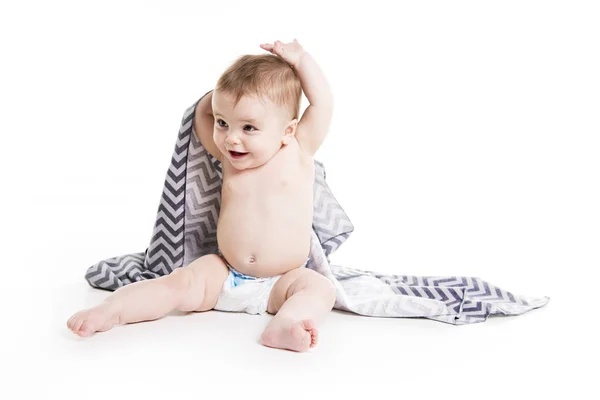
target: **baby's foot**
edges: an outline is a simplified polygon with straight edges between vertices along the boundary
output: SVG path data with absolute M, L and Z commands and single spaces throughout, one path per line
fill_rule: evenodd
M 306 320 L 293 322 L 291 321 L 280 321 L 275 318 L 266 328 L 261 337 L 261 343 L 268 347 L 292 350 L 299 352 L 304 352 L 311 348 L 316 346 L 318 338 L 318 331 L 313 320 Z
M 80 311 L 73 315 L 67 322 L 68 328 L 74 333 L 82 337 L 88 336 L 97 331 L 107 331 L 119 323 L 119 314 L 114 305 L 105 302 L 93 308 Z

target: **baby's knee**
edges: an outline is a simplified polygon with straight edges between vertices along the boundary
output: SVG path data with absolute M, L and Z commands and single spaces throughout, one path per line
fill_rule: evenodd
M 182 267 L 181 268 L 177 268 L 172 272 L 168 275 L 169 285 L 175 290 L 181 292 L 190 288 L 193 273 L 188 269 L 190 268 Z
M 328 303 L 334 304 L 336 297 L 336 288 L 333 282 L 324 276 L 320 274 L 317 279 L 315 279 L 314 285 L 318 290 L 323 299 Z
M 176 308 L 182 311 L 187 311 L 186 308 L 190 308 L 189 301 L 189 294 L 191 290 L 193 278 L 193 272 L 188 268 L 182 267 L 176 269 L 165 278 L 167 278 L 166 282 L 170 289 L 174 294 L 176 298 Z
M 327 292 L 331 299 L 332 303 L 335 303 L 336 298 L 337 294 L 337 290 L 336 287 L 333 282 L 331 282 L 328 278 L 327 280 L 327 288 L 328 292 Z

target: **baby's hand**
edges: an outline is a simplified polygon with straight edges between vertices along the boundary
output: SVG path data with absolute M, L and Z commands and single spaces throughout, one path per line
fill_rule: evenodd
M 295 38 L 293 42 L 285 44 L 280 41 L 275 41 L 273 45 L 268 43 L 259 45 L 264 49 L 280 57 L 284 60 L 294 68 L 296 68 L 299 61 L 302 55 L 305 51 Z

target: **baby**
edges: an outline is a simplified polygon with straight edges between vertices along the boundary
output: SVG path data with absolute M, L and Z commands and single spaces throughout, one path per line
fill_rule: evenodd
M 262 333 L 260 341 L 265 346 L 303 352 L 316 345 L 318 338 L 317 324 L 332 308 L 335 301 L 335 287 L 326 277 L 306 267 L 310 246 L 312 227 L 314 167 L 313 157 L 327 135 L 332 115 L 333 103 L 331 91 L 324 75 L 310 54 L 295 39 L 290 43 L 264 44 L 260 47 L 272 54 L 242 56 L 225 71 L 218 81 L 215 89 L 201 98 L 196 107 L 193 124 L 194 133 L 207 151 L 222 163 L 223 180 L 221 208 L 217 226 L 218 254 L 205 255 L 165 276 L 156 279 L 136 282 L 119 288 L 100 305 L 74 314 L 67 322 L 69 329 L 80 336 L 88 336 L 97 331 L 106 331 L 116 325 L 159 319 L 174 309 L 186 312 L 215 310 L 261 314 L 267 312 L 275 315 Z M 298 123 L 302 89 L 310 103 Z

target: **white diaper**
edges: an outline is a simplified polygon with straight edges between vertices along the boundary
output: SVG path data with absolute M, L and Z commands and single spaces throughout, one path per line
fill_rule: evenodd
M 241 273 L 233 268 L 230 264 L 225 261 L 229 269 L 229 273 L 227 278 L 224 283 L 214 310 L 234 312 L 245 312 L 249 314 L 264 314 L 267 310 L 269 297 L 272 289 L 275 284 L 281 277 L 281 275 L 264 278 L 252 277 Z M 307 266 L 308 259 L 302 266 Z

